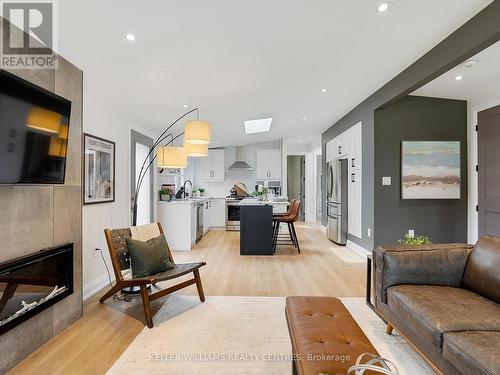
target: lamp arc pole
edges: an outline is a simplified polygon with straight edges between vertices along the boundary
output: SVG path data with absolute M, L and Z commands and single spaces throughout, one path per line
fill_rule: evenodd
M 172 138 L 166 142 L 163 146 L 164 147 L 174 143 L 173 142 L 184 134 L 184 131 L 174 137 L 172 133 L 168 133 L 171 128 L 184 118 L 191 114 L 191 113 L 196 112 L 198 121 L 199 119 L 199 108 L 195 108 L 183 114 L 183 115 L 178 118 L 163 131 L 159 137 L 155 140 L 143 162 L 138 176 L 132 198 L 133 203 L 132 210 L 132 225 L 135 226 L 137 225 L 137 209 L 138 205 L 137 202 L 142 183 L 148 171 L 152 166 L 157 157 L 156 153 L 151 159 L 151 156 L 159 145 L 170 137 Z

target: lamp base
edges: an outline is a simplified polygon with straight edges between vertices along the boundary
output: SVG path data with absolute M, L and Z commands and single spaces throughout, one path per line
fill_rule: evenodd
M 121 290 L 121 293 L 125 295 L 137 295 L 141 293 L 140 287 L 136 286 L 131 287 L 125 288 Z M 151 285 L 148 285 L 147 288 L 148 291 L 152 290 L 151 289 Z

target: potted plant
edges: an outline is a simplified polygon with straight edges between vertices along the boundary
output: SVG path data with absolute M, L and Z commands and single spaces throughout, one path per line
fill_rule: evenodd
M 160 200 L 162 201 L 166 201 L 168 202 L 171 198 L 172 192 L 167 188 L 161 188 L 159 192 L 160 196 Z
M 252 193 L 252 195 L 256 197 L 259 201 L 262 201 L 267 200 L 268 188 L 265 187 L 261 185 L 259 185 L 257 190 Z
M 420 236 L 412 237 L 408 234 L 405 234 L 405 235 L 402 239 L 398 240 L 399 245 L 400 244 L 409 245 L 423 245 L 432 244 L 432 240 L 427 236 Z
M 199 191 L 201 196 L 204 196 L 205 188 L 201 187 L 197 190 Z

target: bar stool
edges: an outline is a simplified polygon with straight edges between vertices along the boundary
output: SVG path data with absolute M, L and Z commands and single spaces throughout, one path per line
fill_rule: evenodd
M 299 244 L 294 225 L 295 221 L 297 221 L 299 217 L 300 211 L 300 204 L 301 204 L 299 200 L 294 200 L 291 204 L 289 212 L 285 215 L 279 215 L 273 216 L 273 252 L 275 252 L 276 248 L 279 244 L 279 232 L 281 223 L 287 223 L 288 227 L 290 240 L 292 244 L 296 247 L 299 253 L 301 253 Z

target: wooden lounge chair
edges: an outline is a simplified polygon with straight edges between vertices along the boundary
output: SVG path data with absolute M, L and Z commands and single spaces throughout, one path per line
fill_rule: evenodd
M 170 260 L 175 266 L 174 268 L 157 274 L 142 278 L 124 279 L 122 271 L 130 269 L 130 264 L 129 255 L 127 247 L 126 238 L 131 238 L 131 228 L 125 228 L 123 229 L 105 229 L 105 235 L 115 275 L 116 281 L 115 285 L 105 294 L 100 298 L 99 302 L 102 303 L 109 298 L 124 288 L 135 287 L 140 287 L 141 295 L 147 324 L 148 328 L 153 328 L 153 323 L 150 302 L 193 284 L 196 284 L 201 302 L 205 302 L 205 298 L 199 272 L 199 268 L 207 264 L 203 262 L 180 264 L 175 263 L 169 248 L 168 251 L 168 256 Z M 152 293 L 148 293 L 148 284 L 154 285 L 159 282 L 174 279 L 192 272 L 194 274 L 193 278 L 168 288 Z M 163 230 L 161 224 L 157 222 L 159 234 L 163 234 Z

